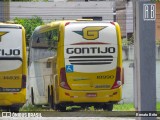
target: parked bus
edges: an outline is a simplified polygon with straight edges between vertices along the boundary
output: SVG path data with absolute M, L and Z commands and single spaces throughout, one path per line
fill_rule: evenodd
M 52 36 L 49 34 L 58 34 L 53 32 L 58 32 L 57 31 L 57 30 L 55 31 L 55 28 L 52 28 L 50 23 L 46 25 L 43 25 L 36 28 L 33 33 L 31 38 L 29 50 L 29 90 L 31 103 L 34 105 L 48 105 L 49 87 L 50 85 L 51 87 L 51 83 L 53 75 L 52 71 L 53 61 L 56 57 L 56 50 L 51 49 L 51 38 L 48 38 Z M 51 36 L 48 36 L 49 35 Z
M 121 36 L 119 24 L 115 22 L 97 21 L 87 21 L 79 20 L 77 21 L 61 21 L 53 22 L 49 24 L 41 26 L 35 29 L 32 38 L 30 49 L 30 79 L 31 93 L 32 103 L 41 104 L 50 104 L 53 109 L 66 110 L 66 106 L 71 105 L 79 105 L 83 107 L 90 105 L 94 105 L 95 108 L 102 108 L 111 111 L 113 108 L 113 104 L 118 102 L 121 100 L 122 92 L 122 53 Z
M 26 102 L 26 84 L 27 68 L 26 47 L 25 32 L 24 27 L 18 24 L 12 24 L 0 23 L 0 108 L 5 109 L 9 111 L 18 111 L 21 106 Z

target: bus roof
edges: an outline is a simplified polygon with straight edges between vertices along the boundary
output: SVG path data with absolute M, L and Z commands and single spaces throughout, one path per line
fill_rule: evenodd
M 11 28 L 18 29 L 22 29 L 22 25 L 18 24 L 16 24 L 4 23 L 0 22 L 0 28 Z
M 68 22 L 72 22 L 85 23 L 114 23 L 111 21 L 94 21 L 90 19 L 79 19 L 81 20 L 77 19 L 79 20 L 63 20 L 53 21 L 50 23 L 46 23 L 48 24 L 41 25 L 37 27 L 36 28 L 34 31 L 35 32 L 45 32 L 46 29 L 48 31 L 50 27 L 54 27 L 60 25 L 60 24 L 64 24 Z

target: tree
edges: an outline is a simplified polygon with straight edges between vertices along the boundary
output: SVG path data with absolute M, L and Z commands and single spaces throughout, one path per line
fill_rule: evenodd
M 16 24 L 20 24 L 25 28 L 26 32 L 26 43 L 28 47 L 29 44 L 29 40 L 32 34 L 32 33 L 36 27 L 44 24 L 44 23 L 40 17 L 35 17 L 37 16 L 30 18 L 17 18 L 17 16 L 14 20 L 14 21 Z

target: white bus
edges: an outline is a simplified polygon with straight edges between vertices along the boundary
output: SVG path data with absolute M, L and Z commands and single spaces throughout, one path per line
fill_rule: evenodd
M 29 91 L 31 103 L 34 105 L 46 105 L 49 103 L 48 100 L 48 87 L 51 83 L 53 75 L 52 70 L 53 63 L 53 59 L 55 59 L 56 55 L 56 51 L 48 49 L 50 48 L 49 44 L 47 40 L 48 38 L 47 34 L 49 34 L 48 31 L 51 27 L 47 25 L 43 25 L 38 27 L 34 30 L 30 43 L 29 56 Z M 42 30 L 44 31 L 41 31 Z M 44 33 L 46 34 L 43 34 Z

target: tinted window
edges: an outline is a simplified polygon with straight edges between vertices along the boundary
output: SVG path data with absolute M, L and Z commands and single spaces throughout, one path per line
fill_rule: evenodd
M 33 34 L 32 47 L 35 48 L 56 48 L 58 40 L 59 33 L 58 29 L 53 29 L 48 31 L 40 33 L 37 32 Z

